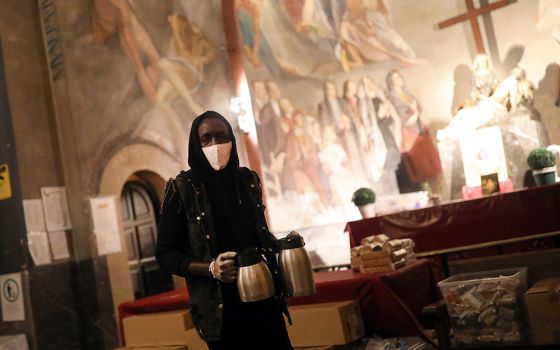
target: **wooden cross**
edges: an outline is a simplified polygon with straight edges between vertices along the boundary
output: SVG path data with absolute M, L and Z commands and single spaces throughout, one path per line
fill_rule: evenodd
M 438 28 L 443 29 L 468 20 L 470 23 L 476 47 L 478 53 L 485 53 L 485 50 L 480 28 L 478 21 L 478 16 L 483 16 L 485 22 L 485 26 L 487 37 L 491 51 L 496 50 L 492 56 L 497 56 L 497 46 L 495 42 L 495 38 L 490 16 L 491 12 L 498 9 L 510 5 L 518 0 L 501 0 L 489 4 L 487 0 L 480 0 L 481 5 L 479 8 L 475 8 L 473 0 L 465 0 L 467 12 L 458 16 L 446 20 L 442 22 L 438 23 Z M 497 57 L 492 57 L 496 64 L 498 62 Z

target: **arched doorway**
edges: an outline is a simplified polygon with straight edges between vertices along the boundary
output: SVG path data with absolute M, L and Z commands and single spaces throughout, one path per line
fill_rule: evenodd
M 173 285 L 171 275 L 164 273 L 160 268 L 155 258 L 155 253 L 157 234 L 157 212 L 155 208 L 159 207 L 155 193 L 150 187 L 150 184 L 144 181 L 139 177 L 133 176 L 126 183 L 121 194 L 121 208 L 123 228 L 130 274 L 133 286 L 135 299 L 159 293 L 173 289 Z

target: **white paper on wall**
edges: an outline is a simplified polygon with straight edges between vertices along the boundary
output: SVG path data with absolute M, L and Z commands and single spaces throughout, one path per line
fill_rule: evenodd
M 15 349 L 20 350 L 29 350 L 27 339 L 25 334 L 15 334 L 9 335 L 0 336 L 0 349 L 13 350 Z
M 31 256 L 35 265 L 39 266 L 52 263 L 47 234 L 45 231 L 32 231 L 27 233 L 28 247 Z
M 23 321 L 25 320 L 24 304 L 23 299 L 23 291 L 21 277 L 21 273 L 14 273 L 0 276 L 0 295 L 2 315 L 2 319 L 4 322 Z
M 33 231 L 46 231 L 45 219 L 44 219 L 42 203 L 41 199 L 25 199 L 21 202 L 23 202 L 24 215 L 25 217 L 26 229 L 28 232 Z
M 105 197 L 90 198 L 90 202 L 93 225 L 93 229 L 97 242 L 98 254 L 101 255 L 121 252 L 121 244 L 119 232 L 119 227 L 114 196 Z
M 66 232 L 64 231 L 53 231 L 48 233 L 48 236 L 50 244 L 52 255 L 55 260 L 65 259 L 70 257 L 67 241 Z
M 70 230 L 72 226 L 69 213 L 65 187 L 41 187 L 42 202 L 46 223 L 47 231 L 53 231 Z

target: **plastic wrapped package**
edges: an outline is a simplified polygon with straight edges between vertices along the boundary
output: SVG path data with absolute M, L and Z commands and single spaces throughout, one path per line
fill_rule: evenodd
M 518 343 L 524 340 L 525 335 L 521 330 L 527 328 L 523 304 L 523 294 L 527 289 L 527 267 L 489 271 L 455 275 L 438 283 L 440 289 L 446 302 L 453 332 L 453 340 L 455 344 L 502 343 Z

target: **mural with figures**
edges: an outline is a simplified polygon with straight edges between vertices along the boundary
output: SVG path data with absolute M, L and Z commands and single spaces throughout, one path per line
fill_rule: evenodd
M 361 186 L 371 187 L 377 194 L 376 211 L 396 209 L 383 203 L 406 203 L 410 209 L 430 192 L 439 194 L 442 200 L 466 198 L 479 192 L 481 174 L 497 172 L 501 189 L 523 188 L 527 153 L 535 147 L 560 142 L 558 116 L 559 87 L 558 3 L 554 0 L 504 2 L 484 16 L 484 31 L 476 31 L 471 22 L 455 21 L 469 11 L 464 1 L 424 0 L 235 0 L 236 25 L 251 95 L 271 228 L 280 231 L 358 219 L 360 214 L 351 201 L 352 193 Z M 83 176 L 89 185 L 88 193 L 96 193 L 103 170 L 112 156 L 128 145 L 142 143 L 157 147 L 186 168 L 187 140 L 191 120 L 203 110 L 212 109 L 231 117 L 232 91 L 220 0 L 164 0 L 158 1 L 118 0 L 62 1 L 53 2 L 57 16 L 44 16 L 43 21 L 56 19 L 56 30 L 45 33 L 51 65 L 57 62 L 53 94 L 61 114 L 70 115 Z M 487 132 L 496 125 L 500 132 Z M 494 168 L 500 159 L 499 171 Z
M 436 181 L 441 170 L 438 154 L 422 117 L 421 103 L 408 88 L 399 70 L 422 63 L 406 40 L 392 24 L 389 12 L 383 1 L 349 0 L 273 0 L 269 1 L 237 0 L 236 11 L 250 87 L 272 223 L 275 228 L 301 227 L 356 218 L 357 211 L 350 199 L 358 187 L 371 187 L 380 196 L 394 196 L 400 193 L 420 191 Z M 374 78 L 371 72 L 384 75 L 384 79 Z
M 226 55 L 219 54 L 225 44 L 223 26 L 208 23 L 204 18 L 220 18 L 221 4 L 219 0 L 205 1 L 185 0 L 175 1 L 93 0 L 84 2 L 56 1 L 58 25 L 62 43 L 69 102 L 78 140 L 77 148 L 91 182 L 92 192 L 106 161 L 121 148 L 131 143 L 148 143 L 161 149 L 185 167 L 190 123 L 195 117 L 210 107 L 227 115 L 232 94 Z

